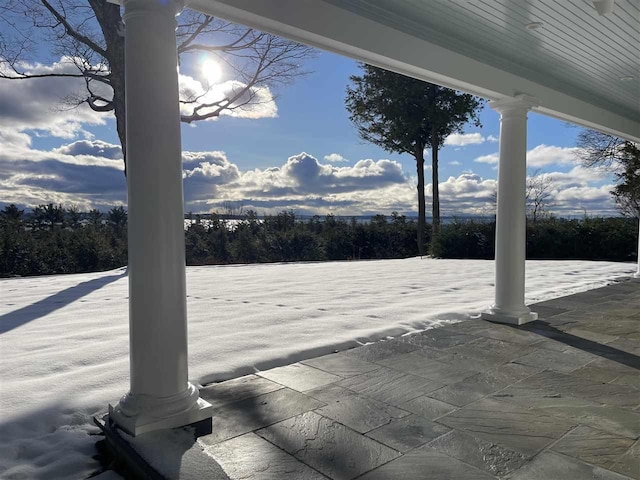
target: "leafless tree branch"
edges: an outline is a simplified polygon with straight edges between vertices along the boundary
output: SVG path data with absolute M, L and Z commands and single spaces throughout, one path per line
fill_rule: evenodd
M 101 56 L 106 57 L 107 53 L 103 48 L 86 36 L 81 34 L 75 29 L 71 25 L 62 14 L 61 14 L 55 9 L 52 6 L 47 0 L 40 0 L 45 7 L 62 26 L 64 27 L 66 34 L 88 47 Z
M 85 103 L 96 112 L 114 112 L 118 133 L 126 161 L 126 131 L 124 61 L 124 33 L 120 7 L 102 0 L 0 0 L 0 81 L 55 78 L 85 79 L 84 92 L 66 97 L 66 104 L 76 107 Z M 205 120 L 229 112 L 251 108 L 265 101 L 260 88 L 272 88 L 289 83 L 305 73 L 301 64 L 315 52 L 312 48 L 193 11 L 187 10 L 179 18 L 179 24 L 176 32 L 178 53 L 184 55 L 202 53 L 215 56 L 224 65 L 232 87 L 220 98 L 209 95 L 216 86 L 203 85 L 203 91 L 192 92 L 181 100 L 191 110 L 181 118 L 186 122 Z M 61 68 L 54 71 L 32 68 L 35 58 L 41 61 L 43 45 L 48 45 L 49 59 L 67 58 L 77 71 Z M 108 92 L 98 86 L 109 87 Z

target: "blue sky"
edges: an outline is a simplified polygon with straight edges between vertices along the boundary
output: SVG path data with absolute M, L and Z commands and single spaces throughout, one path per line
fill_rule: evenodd
M 305 65 L 312 73 L 276 91 L 266 91 L 269 101 L 249 115 L 257 119 L 225 115 L 215 120 L 182 126 L 186 211 L 207 212 L 220 209 L 228 201 L 266 213 L 288 209 L 307 214 L 339 214 L 350 215 L 398 212 L 416 214 L 415 165 L 412 157 L 386 152 L 374 145 L 363 143 L 350 123 L 343 103 L 349 76 L 360 72 L 355 61 L 322 51 Z M 60 108 L 60 98 L 79 87 L 68 80 L 39 80 L 19 82 L 0 81 L 0 204 L 15 203 L 26 207 L 49 202 L 78 205 L 82 209 L 126 204 L 125 190 L 114 120 L 108 115 L 98 115 L 85 108 L 70 111 Z M 580 129 L 542 115 L 529 114 L 528 163 L 530 172 L 538 170 L 552 180 L 552 210 L 560 215 L 590 214 L 616 214 L 609 194 L 613 179 L 607 173 L 582 168 L 575 159 L 575 139 Z M 467 126 L 464 136 L 452 136 L 440 153 L 440 185 L 443 214 L 493 214 L 492 195 L 496 186 L 499 116 L 486 105 L 481 114 L 482 128 Z M 63 59 L 42 56 L 28 66 L 31 71 L 63 71 L 68 68 Z M 202 76 L 195 63 L 183 62 L 181 82 L 198 86 Z M 220 83 L 233 79 L 224 69 Z M 432 192 L 429 181 L 427 196 Z

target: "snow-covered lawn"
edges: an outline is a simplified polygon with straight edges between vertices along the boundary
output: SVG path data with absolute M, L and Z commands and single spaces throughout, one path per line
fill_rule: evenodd
M 463 319 L 484 309 L 493 299 L 493 262 L 477 260 L 440 260 L 415 258 L 403 260 L 195 267 L 187 267 L 190 364 L 190 378 L 201 384 L 274 367 L 349 346 Z M 128 357 L 127 282 L 125 269 L 109 272 L 0 280 L 0 325 L 0 475 L 4 478 L 85 478 L 99 467 L 93 459 L 96 427 L 92 426 L 92 416 L 104 413 L 108 402 L 116 402 L 128 389 Z M 601 286 L 635 271 L 634 264 L 578 261 L 531 261 L 527 263 L 527 303 L 531 303 Z

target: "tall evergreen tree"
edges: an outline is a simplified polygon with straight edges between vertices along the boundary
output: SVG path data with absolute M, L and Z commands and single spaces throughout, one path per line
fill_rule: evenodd
M 411 154 L 415 159 L 418 179 L 418 232 L 417 239 L 419 254 L 424 254 L 425 213 L 424 150 L 429 147 L 432 152 L 432 181 L 433 195 L 432 212 L 433 220 L 432 227 L 433 237 L 438 236 L 440 229 L 440 207 L 438 181 L 438 153 L 448 135 L 461 132 L 465 124 L 469 122 L 480 127 L 479 114 L 483 101 L 476 97 L 379 68 L 362 64 L 363 75 L 349 77 L 353 85 L 348 86 L 345 103 L 351 119 L 363 140 L 377 145 L 390 152 Z

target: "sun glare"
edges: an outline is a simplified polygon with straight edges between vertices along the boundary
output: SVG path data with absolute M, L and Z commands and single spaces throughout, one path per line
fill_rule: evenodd
M 205 59 L 201 64 L 201 72 L 204 78 L 208 84 L 212 85 L 218 83 L 222 75 L 222 70 L 219 63 L 215 61 L 210 59 Z

